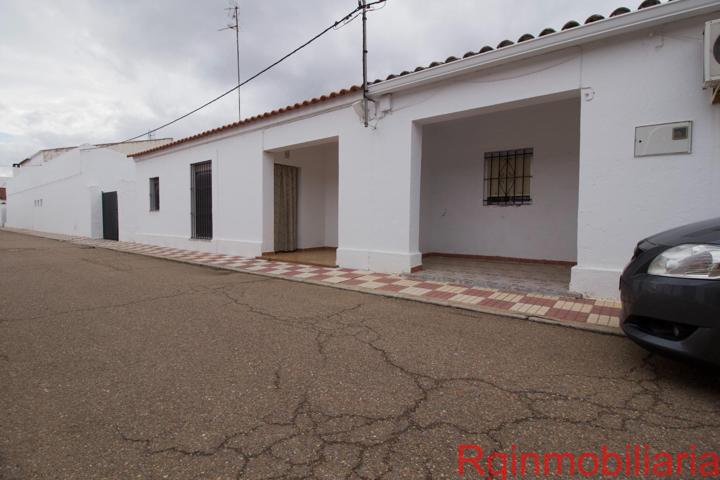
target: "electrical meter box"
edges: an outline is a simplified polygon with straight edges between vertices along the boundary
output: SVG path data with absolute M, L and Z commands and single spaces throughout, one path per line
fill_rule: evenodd
M 676 154 L 689 154 L 692 150 L 692 121 L 679 122 L 635 127 L 635 157 Z

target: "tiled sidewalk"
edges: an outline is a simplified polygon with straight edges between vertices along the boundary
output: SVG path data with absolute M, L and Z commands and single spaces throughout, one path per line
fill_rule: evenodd
M 129 242 L 119 242 L 14 229 L 4 229 L 14 232 L 44 237 L 73 243 L 221 268 L 285 279 L 323 285 L 369 293 L 413 300 L 476 311 L 613 333 L 621 333 L 619 326 L 620 303 L 607 300 L 568 298 L 530 293 L 523 294 L 504 292 L 498 290 L 469 287 L 431 281 L 412 280 L 401 276 L 340 268 L 318 267 L 213 253 L 207 253 Z

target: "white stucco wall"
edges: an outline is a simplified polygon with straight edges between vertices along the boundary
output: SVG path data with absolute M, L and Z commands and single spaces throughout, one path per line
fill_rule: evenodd
M 407 252 L 414 263 L 414 220 L 419 214 L 417 179 L 421 156 L 417 148 L 418 124 L 530 102 L 571 92 L 581 92 L 581 132 L 578 217 L 577 266 L 573 269 L 571 289 L 592 296 L 618 298 L 617 280 L 637 241 L 650 234 L 677 225 L 715 216 L 720 176 L 720 109 L 710 104 L 709 91 L 702 89 L 703 30 L 705 21 L 715 18 L 707 15 L 563 51 L 427 87 L 392 95 L 393 112 L 379 123 L 372 141 L 358 141 L 355 148 L 366 148 L 375 164 L 356 164 L 354 180 L 362 184 L 374 184 L 376 172 L 388 173 L 362 201 L 354 202 L 357 211 L 368 205 L 386 205 L 385 215 L 401 223 L 401 209 L 409 214 L 409 221 L 399 229 L 409 232 Z M 693 154 L 636 159 L 632 156 L 635 126 L 681 120 L 694 120 Z M 370 225 L 355 224 L 358 230 L 373 231 Z M 397 175 L 385 166 L 393 163 L 400 168 Z M 390 235 L 394 231 L 392 219 L 386 225 Z M 344 194 L 341 174 L 341 200 Z M 393 137 L 392 145 L 384 141 Z M 363 218 L 360 211 L 354 217 Z
M 421 252 L 449 253 L 550 260 L 575 261 L 576 257 L 579 144 L 579 98 L 564 100 L 424 126 L 423 135 L 421 201 Z M 530 188 L 532 204 L 520 206 L 501 206 L 483 205 L 484 188 L 484 153 L 530 147 L 534 149 L 531 171 L 532 176 Z
M 196 145 L 173 154 L 138 161 L 135 188 L 136 228 L 134 239 L 141 242 L 205 251 L 218 251 L 240 255 L 259 256 L 262 240 L 260 230 L 262 226 L 262 134 L 258 132 L 253 134 L 231 137 L 216 143 Z M 209 160 L 212 162 L 213 240 L 191 240 L 191 164 Z M 149 179 L 153 177 L 159 177 L 160 189 L 160 211 L 149 211 Z
M 422 263 L 419 243 L 420 229 L 420 186 L 424 137 L 423 126 L 445 120 L 489 113 L 497 109 L 521 107 L 540 100 L 547 101 L 578 95 L 580 57 L 574 49 L 472 75 L 392 95 L 392 111 L 378 122 L 375 129 L 355 129 L 352 136 L 340 139 L 340 246 L 337 259 L 340 265 L 383 271 L 406 272 Z M 345 228 L 343 212 L 352 220 L 352 224 Z M 343 243 L 346 230 L 350 245 Z
M 134 162 L 124 155 L 113 150 L 93 148 L 78 148 L 63 154 L 40 166 L 17 169 L 16 174 L 8 183 L 7 226 L 17 228 L 23 228 L 46 232 L 93 237 L 98 238 L 102 237 L 102 223 L 101 192 L 117 191 L 122 181 L 132 182 L 134 178 Z M 119 206 L 119 215 L 122 216 L 122 206 Z M 119 228 L 123 228 L 122 221 Z
M 324 192 L 310 198 L 324 209 L 318 231 L 306 236 L 309 246 L 335 246 L 338 242 L 337 186 L 331 181 L 338 178 L 337 139 L 341 133 L 356 127 L 357 117 L 350 108 L 343 108 L 355 95 L 322 104 L 323 112 L 317 107 L 302 109 L 301 123 L 283 122 L 264 129 L 268 122 L 255 124 L 242 134 L 236 131 L 139 158 L 136 162 L 137 176 L 135 196 L 136 227 L 132 237 L 136 241 L 202 251 L 220 252 L 246 256 L 256 256 L 273 249 L 273 165 L 277 157 L 280 164 L 284 162 L 283 151 L 291 150 L 291 159 L 302 159 L 306 154 L 308 162 L 320 159 L 314 165 L 326 164 L 309 177 L 314 182 L 324 177 Z M 207 160 L 212 160 L 213 176 L 213 240 L 191 240 L 190 207 L 190 164 Z M 149 212 L 149 177 L 160 177 L 161 209 L 157 212 Z M 315 143 L 332 144 L 319 146 Z
M 584 49 L 583 83 L 593 94 L 592 100 L 582 102 L 578 264 L 573 270 L 571 288 L 576 291 L 604 297 L 617 297 L 619 274 L 631 255 L 636 242 L 656 232 L 695 221 L 718 216 L 720 200 L 720 108 L 710 105 L 710 92 L 702 89 L 703 31 L 705 17 L 686 21 L 671 26 L 604 42 Z M 692 154 L 634 158 L 634 129 L 637 125 L 693 120 Z
M 338 138 L 338 263 L 343 266 L 385 272 L 404 272 L 422 263 L 419 245 L 420 215 L 420 185 L 422 146 L 422 123 L 430 123 L 457 115 L 473 115 L 491 112 L 500 103 L 518 107 L 542 100 L 549 101 L 577 95 L 580 58 L 575 50 L 556 54 L 462 79 L 394 95 L 393 111 L 365 129 L 350 104 L 360 96 L 354 95 L 284 116 L 280 123 L 256 123 L 245 131 L 237 130 L 138 158 L 137 163 L 137 241 L 207 251 L 214 251 L 253 256 L 272 249 L 272 168 L 274 156 L 265 152 L 299 148 L 308 143 Z M 214 196 L 214 239 L 210 241 L 190 241 L 190 219 L 189 164 L 209 159 L 213 160 Z M 160 176 L 161 212 L 148 212 L 148 177 Z
M 333 247 L 338 247 L 338 197 L 339 193 L 338 178 L 339 175 L 337 153 L 337 146 L 336 144 L 330 157 L 326 162 L 324 183 L 324 211 L 325 219 L 324 246 Z

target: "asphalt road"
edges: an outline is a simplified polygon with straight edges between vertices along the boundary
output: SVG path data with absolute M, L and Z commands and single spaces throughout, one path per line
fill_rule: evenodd
M 624 338 L 279 280 L 195 266 L 8 233 L 0 231 L 0 479 L 167 478 L 171 479 L 278 478 L 457 478 L 457 445 L 469 443 L 508 453 L 514 444 L 524 451 L 599 451 L 602 444 L 623 452 L 626 444 L 645 444 L 671 452 L 717 450 L 720 445 L 720 382 L 717 374 L 648 354 Z M 470 468 L 466 478 L 480 478 Z

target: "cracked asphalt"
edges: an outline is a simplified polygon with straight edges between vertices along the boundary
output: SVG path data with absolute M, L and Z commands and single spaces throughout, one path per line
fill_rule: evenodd
M 509 450 L 513 444 L 525 451 L 599 451 L 601 443 L 622 452 L 626 443 L 648 443 L 656 450 L 717 450 L 720 445 L 720 384 L 717 373 L 648 354 L 624 338 L 310 285 L 189 265 L 0 231 L 0 479 L 50 478 L 177 479 L 273 478 L 388 479 L 457 478 L 457 444 L 480 444 L 485 451 Z

